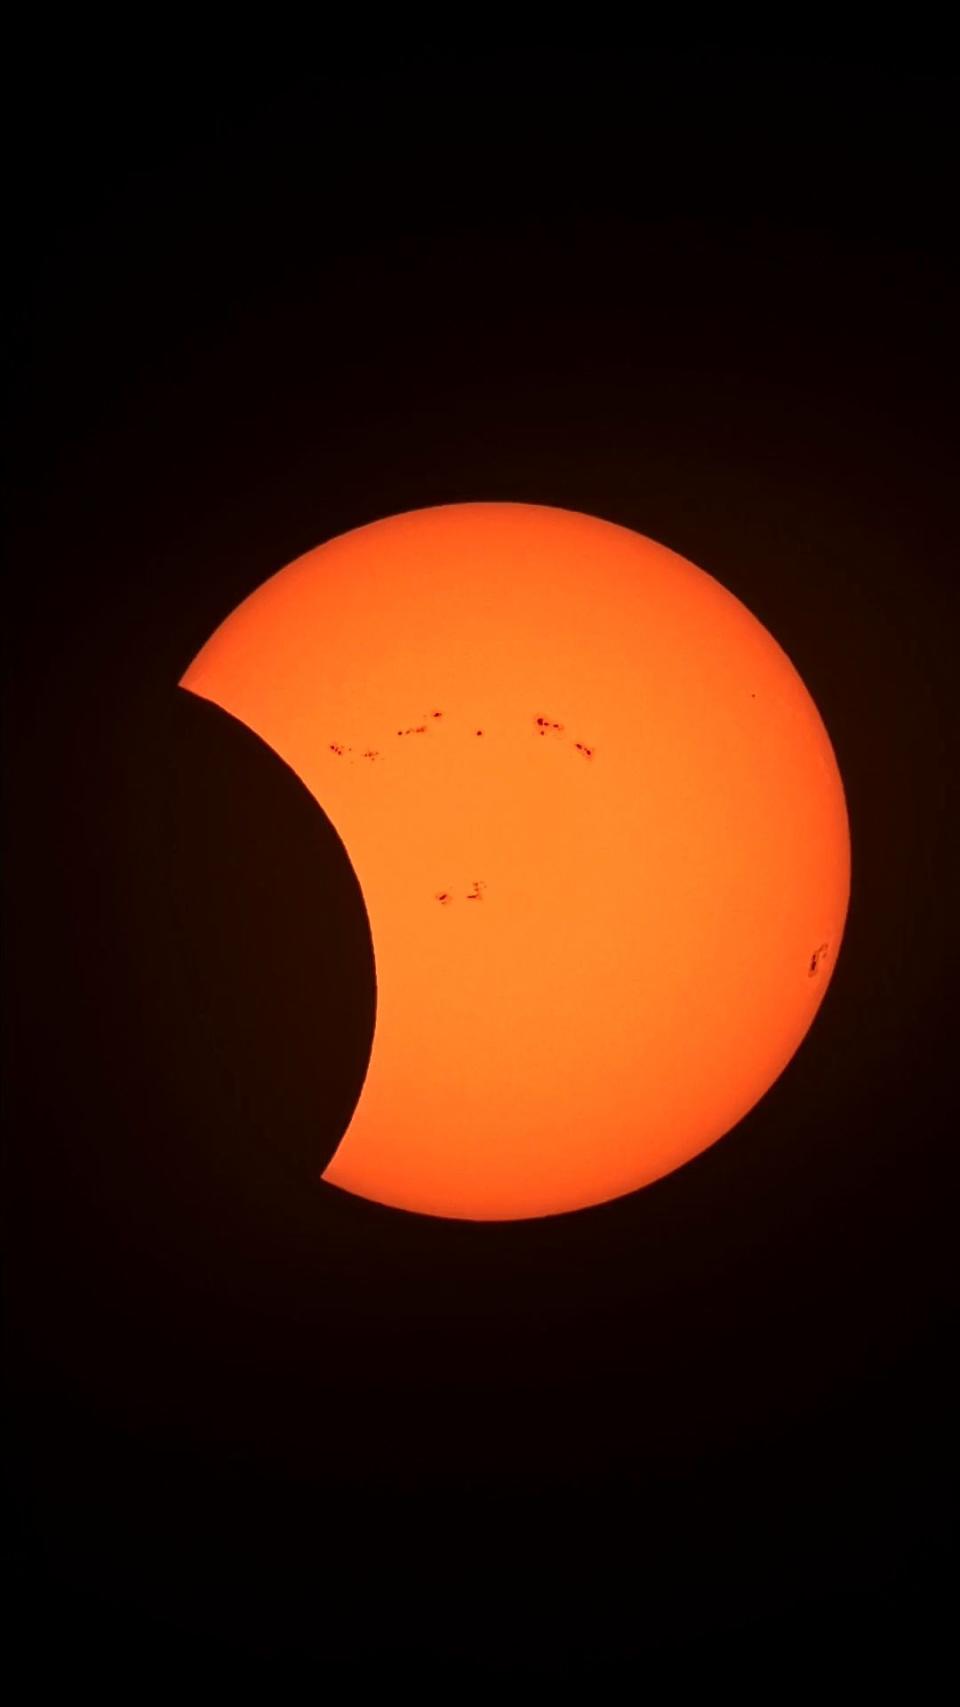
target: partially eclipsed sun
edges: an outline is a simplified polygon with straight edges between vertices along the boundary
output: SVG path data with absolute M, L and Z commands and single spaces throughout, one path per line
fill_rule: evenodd
M 717 581 L 651 539 L 586 515 L 529 505 L 478 502 L 406 513 L 334 538 L 275 574 L 223 621 L 181 681 L 249 726 L 297 773 L 334 825 L 352 861 L 368 910 L 376 967 L 378 1012 L 368 1073 L 352 1119 L 323 1177 L 338 1187 L 406 1210 L 469 1219 L 516 1219 L 578 1209 L 637 1189 L 676 1168 L 731 1130 L 778 1077 L 808 1031 L 835 966 L 849 898 L 850 848 L 842 781 L 824 724 L 797 671 L 766 629 Z

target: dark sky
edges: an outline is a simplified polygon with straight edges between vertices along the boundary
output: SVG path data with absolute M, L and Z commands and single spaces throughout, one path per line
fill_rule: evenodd
M 739 57 L 703 52 L 533 60 L 410 58 L 295 77 L 158 69 L 146 51 L 122 80 L 67 65 L 25 81 L 14 111 L 12 380 L 6 664 L 7 1415 L 17 1631 L 40 1674 L 189 1681 L 304 1672 L 315 1684 L 547 1676 L 766 1678 L 920 1676 L 944 1643 L 949 1542 L 947 1129 L 956 1099 L 947 983 L 956 890 L 944 844 L 955 686 L 956 82 L 893 58 Z M 409 1217 L 304 1182 L 342 1130 L 363 1072 L 373 1024 L 373 968 L 361 896 L 340 842 L 293 777 L 231 720 L 174 692 L 176 680 L 216 623 L 278 566 L 342 530 L 410 507 L 477 498 L 563 504 L 639 529 L 714 573 L 767 625 L 794 660 L 826 719 L 848 792 L 855 874 L 847 937 L 828 997 L 797 1059 L 735 1133 L 668 1179 L 614 1205 L 542 1222 L 479 1226 Z

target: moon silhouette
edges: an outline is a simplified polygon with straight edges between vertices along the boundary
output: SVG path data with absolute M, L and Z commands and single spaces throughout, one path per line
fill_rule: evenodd
M 277 572 L 224 620 L 180 682 L 246 724 L 295 771 L 330 819 L 348 852 L 367 907 L 376 965 L 377 1015 L 368 1071 L 350 1123 L 322 1178 L 357 1195 L 424 1214 L 482 1220 L 536 1217 L 582 1208 L 636 1190 L 688 1161 L 733 1128 L 778 1077 L 806 1035 L 832 976 L 844 929 L 850 885 L 849 831 L 841 777 L 825 726 L 795 667 L 761 623 L 716 580 L 657 542 L 592 516 L 535 505 L 472 502 L 405 513 L 336 537 Z

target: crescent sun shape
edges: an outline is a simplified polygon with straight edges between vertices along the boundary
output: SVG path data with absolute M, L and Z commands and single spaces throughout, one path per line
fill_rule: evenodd
M 357 529 L 309 552 L 269 579 L 224 620 L 180 682 L 246 724 L 296 772 L 330 819 L 352 862 L 368 914 L 376 966 L 377 1016 L 367 1075 L 351 1120 L 322 1178 L 353 1193 L 419 1213 L 471 1219 L 517 1219 L 575 1210 L 634 1191 L 683 1164 L 732 1129 L 778 1077 L 806 1034 L 831 978 L 845 925 L 850 879 L 849 829 L 840 772 L 819 712 L 791 661 L 752 613 L 712 577 L 640 534 L 582 514 L 533 505 L 477 503 L 414 511 Z

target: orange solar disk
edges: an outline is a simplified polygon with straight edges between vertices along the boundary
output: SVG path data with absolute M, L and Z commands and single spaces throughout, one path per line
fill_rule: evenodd
M 850 848 L 842 781 L 825 727 L 794 666 L 764 627 L 718 581 L 651 539 L 586 515 L 539 506 L 480 502 L 410 512 L 365 526 L 318 547 L 274 575 L 224 620 L 186 672 L 181 685 L 244 721 L 294 769 L 328 815 L 348 851 L 368 909 L 376 966 L 378 1011 L 369 1069 L 353 1118 L 323 1178 L 356 1194 L 421 1213 L 476 1219 L 524 1218 L 577 1209 L 636 1189 L 681 1165 L 730 1130 L 777 1078 L 809 1029 L 835 966 L 849 898 Z

